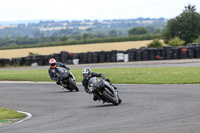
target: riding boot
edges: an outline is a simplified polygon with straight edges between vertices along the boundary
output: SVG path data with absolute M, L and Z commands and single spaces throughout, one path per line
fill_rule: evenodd
M 93 95 L 93 100 L 96 101 L 100 99 L 96 96 L 94 95 Z

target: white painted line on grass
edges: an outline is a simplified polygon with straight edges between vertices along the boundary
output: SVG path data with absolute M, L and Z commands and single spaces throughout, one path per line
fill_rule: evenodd
M 33 115 L 27 112 L 19 111 L 16 112 L 21 113 L 23 113 L 28 116 L 26 117 L 25 118 L 20 120 L 21 121 L 14 122 L 17 123 L 15 124 L 20 123 L 31 118 L 32 116 Z

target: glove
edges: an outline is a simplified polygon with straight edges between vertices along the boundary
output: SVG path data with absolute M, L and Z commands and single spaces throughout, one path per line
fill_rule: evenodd
M 104 80 L 110 83 L 110 80 L 108 79 L 106 79 Z

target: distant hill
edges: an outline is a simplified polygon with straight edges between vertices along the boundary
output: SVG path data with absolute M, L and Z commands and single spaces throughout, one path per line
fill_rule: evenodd
M 11 37 L 12 38 L 16 38 L 20 36 L 38 37 L 49 36 L 60 36 L 64 35 L 81 34 L 86 32 L 89 33 L 96 33 L 109 34 L 109 32 L 120 32 L 121 36 L 126 36 L 128 35 L 127 31 L 131 28 L 138 27 L 147 27 L 151 33 L 158 29 L 162 31 L 166 24 L 168 20 L 163 18 L 138 18 L 136 19 L 124 19 L 102 20 L 75 20 L 67 21 L 69 20 L 63 21 L 56 20 L 46 21 L 47 20 L 41 21 L 38 20 L 22 21 L 0 22 L 0 39 L 3 38 Z M 117 33 L 113 33 L 111 34 L 115 34 Z M 78 32 L 80 33 L 75 33 Z
M 46 20 L 41 21 L 39 20 L 35 20 L 4 22 L 0 22 L 0 47 L 5 46 L 27 45 L 28 44 L 32 45 L 37 44 L 54 42 L 67 41 L 77 41 L 84 40 L 84 41 L 92 39 L 112 38 L 119 37 L 128 37 L 128 32 L 131 28 L 140 27 L 144 27 L 148 30 L 148 34 L 161 34 L 164 29 L 166 25 L 168 20 L 163 18 L 138 18 L 136 19 L 124 19 L 102 20 L 50 20 L 52 21 Z

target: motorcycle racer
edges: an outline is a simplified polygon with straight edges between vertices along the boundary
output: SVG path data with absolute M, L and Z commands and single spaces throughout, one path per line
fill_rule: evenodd
M 104 79 L 105 79 L 106 83 L 107 82 L 112 86 L 113 86 L 114 89 L 117 90 L 117 87 L 116 87 L 110 83 L 110 80 L 105 78 L 104 74 L 100 73 L 99 74 L 91 71 L 92 70 L 88 67 L 87 67 L 85 68 L 84 68 L 82 72 L 83 76 L 82 84 L 85 90 L 85 92 L 90 93 L 90 92 L 88 88 L 88 82 L 90 78 L 95 77 L 100 77 Z M 94 95 L 93 100 L 95 101 L 99 99 L 99 98 Z
M 50 66 L 48 70 L 49 75 L 51 79 L 52 80 L 56 80 L 56 84 L 59 85 L 60 85 L 64 88 L 65 87 L 64 84 L 63 85 L 57 77 L 57 73 L 59 72 L 57 67 L 62 67 L 68 70 L 70 70 L 70 68 L 66 65 L 62 63 L 58 62 L 53 58 L 49 60 L 49 64 Z M 70 75 L 73 79 L 75 82 L 75 78 L 71 72 L 70 71 Z

